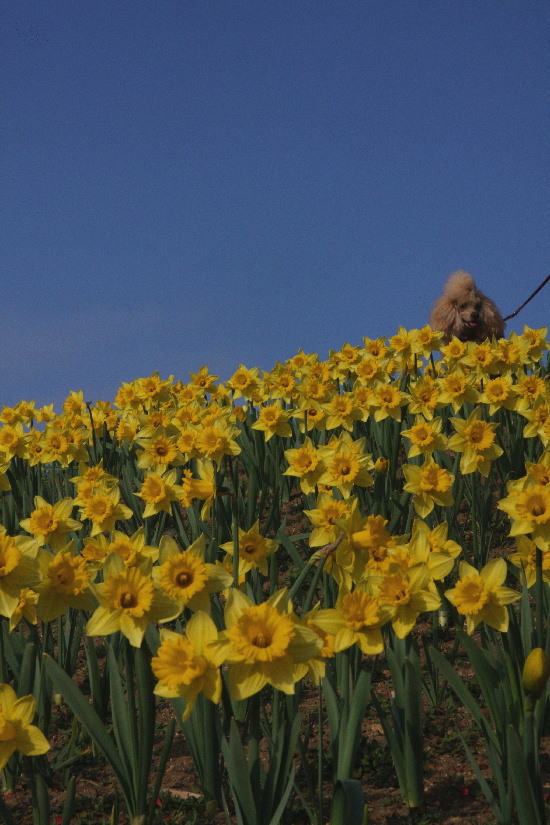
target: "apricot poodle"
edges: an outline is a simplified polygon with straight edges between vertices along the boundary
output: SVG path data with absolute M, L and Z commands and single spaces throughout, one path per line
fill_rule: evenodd
M 467 272 L 460 270 L 451 274 L 445 286 L 444 293 L 435 303 L 430 318 L 430 324 L 434 330 L 444 332 L 443 343 L 448 343 L 454 335 L 464 342 L 472 341 L 480 343 L 491 337 L 499 338 L 503 336 L 505 323 L 495 303 L 478 290 L 472 276 Z

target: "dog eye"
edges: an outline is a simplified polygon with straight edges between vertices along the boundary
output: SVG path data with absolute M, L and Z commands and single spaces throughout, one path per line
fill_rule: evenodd
M 463 303 L 459 305 L 459 309 L 463 310 L 467 308 L 468 304 L 467 303 Z

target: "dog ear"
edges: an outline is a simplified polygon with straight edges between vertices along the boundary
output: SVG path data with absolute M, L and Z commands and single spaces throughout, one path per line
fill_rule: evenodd
M 484 337 L 491 337 L 502 338 L 504 333 L 505 323 L 497 307 L 491 299 L 481 293 L 478 293 L 482 301 L 479 314 L 480 321 L 483 326 L 483 333 Z
M 443 342 L 447 343 L 453 335 L 459 336 L 463 328 L 463 323 L 455 303 L 444 296 L 437 300 L 433 308 L 430 318 L 430 324 L 435 331 L 442 331 L 445 333 Z

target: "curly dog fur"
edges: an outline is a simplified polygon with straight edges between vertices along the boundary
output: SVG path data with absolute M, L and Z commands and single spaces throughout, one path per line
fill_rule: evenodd
M 434 304 L 430 318 L 432 329 L 444 332 L 443 343 L 448 343 L 454 335 L 464 342 L 472 341 L 480 343 L 491 337 L 499 338 L 503 336 L 505 323 L 495 303 L 477 289 L 474 279 L 469 273 L 460 270 L 451 274 L 445 286 L 444 293 Z

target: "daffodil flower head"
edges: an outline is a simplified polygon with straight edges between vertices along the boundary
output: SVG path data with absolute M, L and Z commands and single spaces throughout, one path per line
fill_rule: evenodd
M 222 683 L 220 672 L 221 657 L 212 650 L 212 643 L 217 640 L 218 634 L 215 624 L 209 616 L 202 612 L 196 612 L 186 624 L 186 635 L 163 629 L 160 632 L 161 644 L 151 662 L 154 675 L 159 680 L 154 693 L 164 698 L 185 697 L 186 704 L 183 720 L 187 719 L 191 713 L 197 697 L 202 692 L 211 702 L 218 703 L 221 697 Z
M 55 554 L 41 548 L 38 559 L 43 578 L 42 581 L 32 588 L 38 593 L 37 609 L 43 621 L 50 621 L 60 616 L 70 607 L 75 609 L 92 610 L 95 605 L 94 599 L 90 589 L 90 585 L 94 575 L 85 558 L 76 553 L 75 542 L 71 542 Z
M 159 560 L 161 564 L 153 569 L 153 578 L 159 587 L 180 604 L 181 609 L 186 607 L 195 612 L 200 610 L 210 615 L 211 607 L 210 594 L 218 592 L 231 585 L 232 578 L 229 572 L 222 566 L 205 562 L 206 540 L 203 534 L 184 551 L 181 551 L 174 539 L 169 536 L 161 538 Z
M 262 574 L 267 576 L 269 572 L 267 560 L 278 549 L 278 544 L 275 540 L 267 538 L 260 533 L 259 521 L 257 521 L 250 530 L 246 531 L 239 528 L 238 537 L 239 559 L 239 573 L 246 573 L 250 570 L 255 568 L 259 570 Z M 222 544 L 220 548 L 225 550 L 227 554 L 227 560 L 232 560 L 233 554 L 233 541 Z
M 540 538 L 546 541 L 550 540 L 550 486 L 530 483 L 522 491 L 513 493 L 499 502 L 497 507 L 505 511 L 513 519 L 510 536 L 532 533 L 533 538 Z
M 431 456 L 435 450 L 445 450 L 448 439 L 441 434 L 442 419 L 440 417 L 436 418 L 431 421 L 427 421 L 419 414 L 416 418 L 415 423 L 410 429 L 402 431 L 402 435 L 409 439 L 411 446 L 408 453 L 409 458 L 420 455 Z
M 18 699 L 16 693 L 9 684 L 0 684 L 0 769 L 4 769 L 13 752 L 18 751 L 27 756 L 34 756 L 46 753 L 50 747 L 46 738 L 39 728 L 31 724 L 35 714 L 36 701 L 32 695 L 24 696 Z
M 9 536 L 3 527 L 0 530 L 0 615 L 11 617 L 18 607 L 21 591 L 36 585 L 42 579 L 35 556 L 38 549 L 35 541 L 27 537 L 19 536 L 15 537 Z
M 530 588 L 535 584 L 537 576 L 536 567 L 537 548 L 541 551 L 542 569 L 542 576 L 544 581 L 550 585 L 550 541 L 539 538 L 532 539 L 524 534 L 517 537 L 517 551 L 509 555 L 509 561 L 517 567 L 520 576 L 525 576 L 527 587 Z
M 325 470 L 325 466 L 321 460 L 316 448 L 309 437 L 305 437 L 302 447 L 285 450 L 285 457 L 289 465 L 283 474 L 298 477 L 302 491 L 307 494 L 314 492 L 320 477 Z
M 488 476 L 492 461 L 499 457 L 503 452 L 502 448 L 495 443 L 495 431 L 497 424 L 484 421 L 481 417 L 481 408 L 475 407 L 468 419 L 456 418 L 450 418 L 456 433 L 449 439 L 448 448 L 462 453 L 460 461 L 460 469 L 463 474 L 468 474 L 477 470 L 484 476 Z
M 458 611 L 466 617 L 467 631 L 471 636 L 475 629 L 482 621 L 501 632 L 506 632 L 508 628 L 509 618 L 506 605 L 519 599 L 520 594 L 504 586 L 507 573 L 507 566 L 504 558 L 497 558 L 490 561 L 478 572 L 474 567 L 463 561 L 459 566 L 459 573 L 460 577 L 453 589 L 446 591 L 445 595 Z
M 330 543 L 336 540 L 342 531 L 341 527 L 336 523 L 338 519 L 344 518 L 350 515 L 350 505 L 354 499 L 341 500 L 335 499 L 330 493 L 320 493 L 317 499 L 317 505 L 316 509 L 308 510 L 304 510 L 304 513 L 315 527 L 309 538 L 309 547 L 319 547 Z
M 454 500 L 451 492 L 454 476 L 431 459 L 426 459 L 422 466 L 407 464 L 403 465 L 403 472 L 407 481 L 404 487 L 405 491 L 413 493 L 413 503 L 415 510 L 421 518 L 425 518 L 431 512 L 436 504 L 444 507 L 451 506 Z
M 42 543 L 50 545 L 54 551 L 66 545 L 68 533 L 81 529 L 82 524 L 71 517 L 74 504 L 73 498 L 65 498 L 51 505 L 40 496 L 36 496 L 34 500 L 35 508 L 29 518 L 21 520 L 20 524 L 22 528 L 36 537 L 41 539 Z
M 236 699 L 243 699 L 256 693 L 268 683 L 289 695 L 294 692 L 296 682 L 308 672 L 307 662 L 316 656 L 323 645 L 321 638 L 315 632 L 301 624 L 291 613 L 286 590 L 278 591 L 266 602 L 256 606 L 243 592 L 232 588 L 225 607 L 226 630 L 220 636 L 217 649 L 229 665 L 228 682 L 231 693 Z
M 176 469 L 171 469 L 160 474 L 155 472 L 148 472 L 143 481 L 140 492 L 135 494 L 145 502 L 145 508 L 143 512 L 143 517 L 148 518 L 163 511 L 171 515 L 172 509 L 172 503 L 182 498 L 183 494 L 183 489 L 181 485 L 176 484 Z
M 140 647 L 148 622 L 163 622 L 176 618 L 181 611 L 181 604 L 163 591 L 156 588 L 150 576 L 146 575 L 137 567 L 126 568 L 119 555 L 112 553 L 106 559 L 104 565 L 104 583 L 91 585 L 99 604 L 86 626 L 86 633 L 91 636 L 98 635 L 108 635 L 120 630 L 134 647 Z
M 116 522 L 120 520 L 126 520 L 132 516 L 132 511 L 127 506 L 120 502 L 120 489 L 114 486 L 112 489 L 106 490 L 97 489 L 85 503 L 81 510 L 82 518 L 89 519 L 92 524 L 92 528 L 90 532 L 90 536 L 94 536 L 99 533 L 107 531 L 112 532 L 115 528 Z
M 414 565 L 405 571 L 397 567 L 390 567 L 389 571 L 379 584 L 378 591 L 378 597 L 381 603 L 393 608 L 392 625 L 394 631 L 398 638 L 404 638 L 412 629 L 420 613 L 436 610 L 440 607 L 441 601 L 433 584 L 430 580 L 430 573 L 427 564 L 420 563 Z

